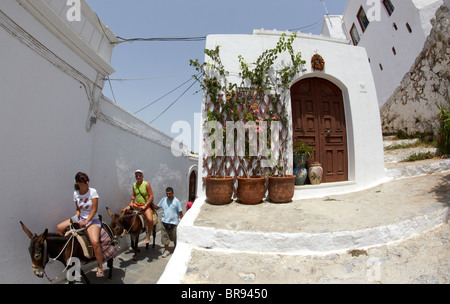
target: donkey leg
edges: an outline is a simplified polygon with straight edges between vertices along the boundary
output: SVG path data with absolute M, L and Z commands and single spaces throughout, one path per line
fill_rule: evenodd
M 132 248 L 134 249 L 134 253 L 132 261 L 134 262 L 132 263 L 136 263 L 137 261 L 137 256 L 139 251 L 138 244 L 139 235 L 135 236 L 134 236 L 132 240 Z
M 90 281 L 82 269 L 80 269 L 80 273 L 86 284 L 90 284 Z
M 153 239 L 152 248 L 155 248 L 156 232 L 156 225 L 154 225 L 153 228 Z
M 107 265 L 109 269 L 108 280 L 112 280 L 113 264 L 113 258 L 111 258 L 107 261 Z
M 145 242 L 146 248 L 147 251 L 149 247 L 149 241 L 148 243 L 149 240 Z M 148 231 L 149 227 L 147 225 L 147 231 L 145 232 L 146 234 L 146 239 L 148 235 L 150 235 L 150 233 L 148 233 Z

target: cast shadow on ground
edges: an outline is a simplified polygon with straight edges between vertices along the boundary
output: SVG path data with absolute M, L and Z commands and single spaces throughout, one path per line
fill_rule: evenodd
M 445 206 L 450 207 L 450 186 L 449 188 L 450 182 L 450 172 L 449 174 L 443 175 L 436 178 L 439 178 L 439 185 L 430 190 L 435 193 L 440 202 L 442 202 Z

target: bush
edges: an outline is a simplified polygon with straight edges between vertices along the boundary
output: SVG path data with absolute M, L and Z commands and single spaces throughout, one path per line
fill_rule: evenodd
M 439 117 L 440 125 L 438 131 L 438 141 L 437 145 L 438 151 L 439 156 L 450 155 L 450 100 L 448 105 L 445 108 L 444 105 L 438 105 L 438 107 L 440 111 L 441 112 Z

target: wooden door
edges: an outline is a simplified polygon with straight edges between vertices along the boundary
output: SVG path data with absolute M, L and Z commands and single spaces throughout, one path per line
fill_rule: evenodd
M 323 183 L 330 182 L 347 181 L 348 177 L 347 139 L 346 132 L 345 115 L 342 95 L 342 91 L 334 84 L 326 80 L 319 78 L 309 78 L 296 83 L 291 89 L 292 114 L 293 124 L 293 137 L 294 141 L 300 139 L 308 143 L 314 148 L 315 154 L 314 158 L 321 163 L 324 170 Z
M 189 192 L 188 201 L 190 201 L 192 195 L 195 199 L 196 197 L 197 181 L 196 172 L 194 171 L 192 171 L 189 178 Z

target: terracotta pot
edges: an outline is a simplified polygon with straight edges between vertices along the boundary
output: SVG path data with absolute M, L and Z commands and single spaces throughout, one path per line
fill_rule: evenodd
M 265 194 L 265 178 L 260 176 L 253 176 L 249 178 L 241 176 L 237 178 L 238 182 L 237 195 L 239 202 L 245 204 L 257 204 L 261 202 Z
M 218 177 L 206 176 L 206 199 L 210 204 L 221 205 L 230 203 L 232 199 L 234 183 L 234 177 L 227 176 L 223 177 Z
M 294 194 L 295 185 L 295 181 L 296 175 L 288 175 L 284 177 L 274 176 L 269 176 L 269 184 L 268 189 L 269 187 L 268 195 L 271 202 L 276 203 L 286 203 L 291 202 Z

